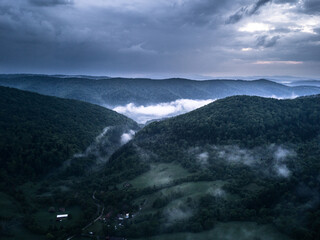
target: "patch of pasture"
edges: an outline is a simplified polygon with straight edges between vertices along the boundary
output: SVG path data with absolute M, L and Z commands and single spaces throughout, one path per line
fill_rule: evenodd
M 150 169 L 149 171 L 139 176 L 131 181 L 129 182 L 136 188 L 141 189 L 143 188 L 156 186 L 156 187 L 168 184 L 174 180 L 175 180 L 186 177 L 192 175 L 188 171 L 179 165 L 174 163 L 158 163 L 160 164 L 153 163 L 155 164 L 151 164 Z
M 64 212 L 70 215 L 69 219 L 65 219 L 60 222 L 58 221 L 57 223 L 56 219 L 56 215 L 59 214 L 65 214 L 57 212 L 53 213 L 48 212 L 48 209 L 41 209 L 34 214 L 34 217 L 36 222 L 41 228 L 46 229 L 50 226 L 56 225 L 57 226 L 62 226 L 60 225 L 67 227 L 74 226 L 77 224 L 78 220 L 82 218 L 83 214 L 79 206 L 75 206 L 70 208 L 66 208 L 66 212 Z
M 209 194 L 214 196 L 223 198 L 227 200 L 234 199 L 234 196 L 226 192 L 222 189 L 223 185 L 227 182 L 218 180 L 219 181 L 212 181 L 190 182 L 184 183 L 171 187 L 165 188 L 156 192 L 152 194 L 146 195 L 140 197 L 135 200 L 135 204 L 142 205 L 143 212 L 148 212 L 152 211 L 152 206 L 154 201 L 159 198 L 166 198 L 170 199 L 170 204 L 169 202 L 168 207 L 175 207 L 181 203 L 181 201 L 186 201 L 188 197 L 195 200 L 204 195 Z
M 194 240 L 192 239 L 203 240 L 213 239 L 216 240 L 290 240 L 290 238 L 276 230 L 272 225 L 259 225 L 254 222 L 229 222 L 225 223 L 217 223 L 215 227 L 212 230 L 198 233 L 191 233 L 185 232 L 181 233 L 167 234 L 151 237 L 143 238 L 138 239 L 140 240 Z
M 9 218 L 18 217 L 19 215 L 18 207 L 14 199 L 10 196 L 2 192 L 0 192 L 0 217 L 3 218 Z

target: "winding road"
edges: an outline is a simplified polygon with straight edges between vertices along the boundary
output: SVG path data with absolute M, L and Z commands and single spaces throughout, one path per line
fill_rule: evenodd
M 81 229 L 83 231 L 87 229 L 89 227 L 95 223 L 103 216 L 104 210 L 105 208 L 103 203 L 100 203 L 100 202 L 95 196 L 96 191 L 94 191 L 92 195 L 92 199 L 93 199 L 95 204 L 97 207 L 97 217 L 86 225 L 86 226 Z M 65 240 L 70 240 L 77 236 L 78 235 L 74 235 L 69 237 Z M 101 212 L 100 210 L 101 208 Z

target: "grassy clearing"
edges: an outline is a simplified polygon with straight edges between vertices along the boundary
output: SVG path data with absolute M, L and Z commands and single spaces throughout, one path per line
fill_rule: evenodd
M 0 192 L 0 217 L 3 218 L 11 218 L 18 217 L 19 215 L 18 207 L 14 199 L 8 195 L 2 192 Z
M 79 206 L 75 206 L 69 209 L 67 208 L 65 213 L 71 214 L 71 218 L 63 220 L 64 221 L 58 222 L 56 220 L 56 215 L 59 213 L 50 213 L 49 214 L 48 209 L 41 209 L 40 211 L 36 212 L 34 216 L 37 223 L 41 228 L 46 229 L 51 225 L 55 225 L 59 226 L 62 225 L 67 227 L 74 226 L 77 222 L 77 221 L 83 217 L 83 214 Z
M 1 236 L 1 240 L 46 240 L 45 236 L 36 235 L 31 233 L 20 224 L 17 224 L 10 229 L 14 236 L 10 237 L 7 237 Z
M 140 189 L 148 187 L 159 186 L 170 183 L 172 181 L 176 179 L 178 179 L 192 175 L 187 170 L 183 168 L 179 165 L 174 163 L 162 163 L 158 164 L 153 164 L 151 165 L 151 169 L 147 172 L 139 176 L 131 181 L 130 182 L 133 186 L 134 187 Z
M 191 198 L 196 199 L 206 194 L 210 194 L 227 199 L 228 200 L 232 200 L 236 197 L 232 195 L 225 192 L 221 189 L 225 183 L 224 181 L 217 180 L 219 181 L 189 182 L 180 184 L 175 186 L 163 189 L 157 192 L 152 194 L 146 195 L 140 197 L 135 200 L 135 204 L 140 204 L 144 202 L 142 213 L 149 213 L 153 211 L 152 206 L 153 202 L 158 198 L 169 197 L 174 194 L 179 194 L 180 196 L 169 203 L 167 207 L 174 207 L 182 202 L 187 200 L 190 196 Z
M 85 233 L 92 232 L 96 234 L 97 233 L 101 233 L 103 232 L 103 228 L 104 224 L 100 221 L 98 221 L 92 225 L 87 229 L 83 232 Z
M 37 195 L 37 190 L 39 189 L 40 185 L 39 183 L 27 182 L 26 183 L 20 186 L 19 189 L 23 191 L 24 195 L 29 198 L 32 196 L 32 197 Z
M 269 225 L 259 225 L 253 222 L 230 222 L 226 223 L 218 223 L 213 230 L 197 233 L 186 233 L 188 232 L 181 233 L 169 234 L 161 235 L 153 237 L 138 239 L 141 240 L 191 240 L 195 239 L 200 240 L 206 240 L 210 239 L 219 240 L 272 240 L 291 240 L 288 237 L 278 232 L 273 226 Z

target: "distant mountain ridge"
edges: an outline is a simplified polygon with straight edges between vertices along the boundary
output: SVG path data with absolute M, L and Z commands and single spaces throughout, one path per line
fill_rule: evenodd
M 130 78 L 112 78 L 104 77 L 72 76 L 22 75 L 18 74 L 14 75 L 8 75 L 0 75 L 0 85 L 31 91 L 47 95 L 65 98 L 80 100 L 104 106 L 112 107 L 132 103 L 139 105 L 149 105 L 174 101 L 178 99 L 196 99 L 200 100 L 207 99 L 218 99 L 234 95 L 253 95 L 266 97 L 287 98 L 317 94 L 320 94 L 320 88 L 312 86 L 299 86 L 291 87 L 263 79 L 250 81 L 238 80 L 210 80 L 200 81 L 178 78 L 159 80 L 140 78 L 128 79 Z
M 295 81 L 288 84 L 286 85 L 291 86 L 313 86 L 320 87 L 320 80 L 307 80 L 303 81 Z

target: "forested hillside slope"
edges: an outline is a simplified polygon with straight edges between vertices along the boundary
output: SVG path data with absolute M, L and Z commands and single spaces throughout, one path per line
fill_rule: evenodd
M 136 123 L 126 117 L 115 112 L 99 106 L 74 100 L 69 100 L 56 98 L 4 87 L 0 87 L 0 140 L 1 188 L 7 188 L 3 185 L 34 179 L 51 171 L 73 155 L 86 149 L 102 131 L 106 126 L 125 125 L 129 125 L 136 126 Z
M 219 100 L 192 112 L 166 120 L 152 123 L 140 131 L 133 140 L 115 153 L 106 167 L 106 176 L 111 177 L 113 172 L 118 172 L 117 181 L 129 181 L 134 187 L 130 196 L 139 196 L 134 202 L 139 203 L 143 210 L 140 217 L 127 226 L 127 230 L 121 233 L 136 236 L 142 236 L 176 232 L 199 232 L 213 228 L 219 221 L 229 224 L 233 221 L 245 222 L 249 221 L 261 224 L 271 224 L 281 232 L 294 239 L 318 239 L 320 235 L 320 209 L 319 200 L 320 182 L 319 178 L 320 164 L 320 95 L 287 100 L 277 100 L 258 97 L 236 96 Z M 142 183 L 142 179 L 149 179 L 150 184 Z M 152 226 L 146 227 L 146 221 L 152 222 Z M 178 166 L 182 167 L 186 172 L 179 170 Z M 134 232 L 138 227 L 140 232 Z M 171 217 L 170 212 L 175 213 Z M 132 166 L 129 170 L 128 165 Z

